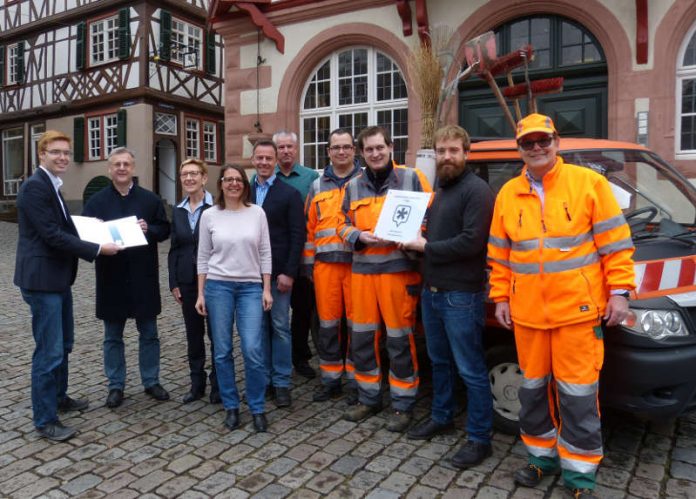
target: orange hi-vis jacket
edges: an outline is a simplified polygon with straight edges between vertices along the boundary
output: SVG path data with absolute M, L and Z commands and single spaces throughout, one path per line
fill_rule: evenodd
M 527 169 L 504 185 L 496 199 L 488 246 L 488 259 L 492 269 L 490 276 L 490 298 L 496 302 L 509 301 L 512 321 L 528 327 L 544 329 L 602 319 L 611 289 L 632 290 L 636 287 L 632 257 L 634 249 L 629 228 L 606 178 L 589 169 L 566 163 L 559 156 L 554 166 L 543 178 L 544 203 L 527 179 Z
M 362 231 L 374 232 L 388 190 L 392 189 L 419 192 L 433 192 L 427 179 L 421 171 L 404 166 L 394 164 L 394 168 L 387 178 L 378 193 L 365 173 L 354 178 L 347 184 L 342 205 L 344 217 L 344 222 L 339 228 L 339 236 L 354 248 Z M 418 261 L 413 259 L 404 251 L 400 250 L 396 244 L 390 244 L 385 246 L 367 246 L 363 249 L 354 251 L 352 268 L 353 273 L 364 274 L 381 274 L 394 273 L 418 270 Z
M 338 229 L 343 223 L 342 203 L 345 189 L 349 182 L 339 186 L 336 180 L 324 174 L 313 181 L 310 187 L 305 206 L 305 210 L 307 221 L 307 238 L 303 253 L 303 272 L 311 275 L 310 269 L 315 260 L 327 263 L 350 263 L 352 259 L 352 248 L 339 237 Z M 361 169 L 356 166 L 349 175 L 349 179 L 360 175 Z

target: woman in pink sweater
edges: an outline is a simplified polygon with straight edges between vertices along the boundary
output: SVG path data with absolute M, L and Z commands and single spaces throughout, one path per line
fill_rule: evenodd
M 226 412 L 225 424 L 231 431 L 238 427 L 240 398 L 236 387 L 232 335 L 235 318 L 240 339 L 246 374 L 246 397 L 256 431 L 263 432 L 268 428 L 264 412 L 267 375 L 265 368 L 266 338 L 262 331 L 263 313 L 270 309 L 273 301 L 270 288 L 271 274 L 271 249 L 267 220 L 263 210 L 250 202 L 250 185 L 244 169 L 237 165 L 225 165 L 218 180 L 218 194 L 215 205 L 201 214 L 197 262 L 198 274 L 198 297 L 195 308 L 202 315 L 208 315 L 215 351 L 215 363 L 221 399 Z

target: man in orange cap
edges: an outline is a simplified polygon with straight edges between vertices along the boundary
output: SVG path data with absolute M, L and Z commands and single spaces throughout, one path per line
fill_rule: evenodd
M 496 304 L 495 316 L 502 326 L 514 330 L 523 383 L 519 391 L 521 437 L 528 451 L 528 465 L 514 474 L 515 483 L 534 488 L 545 474 L 556 472 L 560 466 L 566 486 L 579 498 L 594 498 L 595 474 L 603 453 L 598 402 L 598 379 L 603 360 L 602 319 L 609 326 L 617 325 L 628 316 L 628 293 L 634 288 L 633 247 L 630 230 L 605 177 L 589 169 L 565 163 L 558 153 L 560 140 L 551 117 L 533 113 L 518 123 L 516 137 L 521 157 L 526 164 L 523 172 L 503 186 L 496 199 L 488 246 L 488 258 L 492 269 L 490 277 L 490 297 Z M 550 411 L 555 397 L 559 409 L 557 418 Z

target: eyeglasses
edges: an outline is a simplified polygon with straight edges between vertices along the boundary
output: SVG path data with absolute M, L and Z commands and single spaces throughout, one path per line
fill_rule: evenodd
M 183 179 L 188 178 L 196 178 L 201 175 L 201 171 L 189 171 L 187 172 L 181 172 L 179 177 Z
M 522 149 L 526 151 L 530 151 L 534 149 L 535 145 L 538 144 L 540 148 L 544 149 L 549 147 L 553 141 L 553 136 L 547 136 L 537 140 L 522 140 L 517 143 Z
M 227 184 L 234 183 L 239 184 L 243 184 L 243 179 L 240 177 L 224 177 L 221 179 L 223 183 Z
M 339 152 L 343 151 L 344 152 L 348 152 L 354 149 L 354 145 L 334 145 L 329 147 L 330 152 Z
M 52 149 L 54 150 L 48 150 L 46 151 L 49 155 L 54 156 L 65 156 L 69 158 L 73 155 L 71 151 L 62 150 L 58 150 Z

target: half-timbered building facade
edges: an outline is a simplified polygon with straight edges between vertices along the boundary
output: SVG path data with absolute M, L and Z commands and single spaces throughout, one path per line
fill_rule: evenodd
M 170 204 L 175 203 L 180 191 L 175 168 L 184 158 L 195 157 L 214 165 L 220 165 L 224 157 L 223 108 L 224 104 L 222 39 L 205 25 L 210 0 L 0 0 L 0 202 L 11 206 L 20 184 L 37 166 L 36 142 L 46 129 L 57 129 L 73 137 L 73 166 L 65 176 L 62 190 L 68 202 L 80 203 L 86 194 L 103 184 L 108 154 L 117 146 L 126 146 L 136 153 L 136 173 L 140 184 L 157 192 Z

